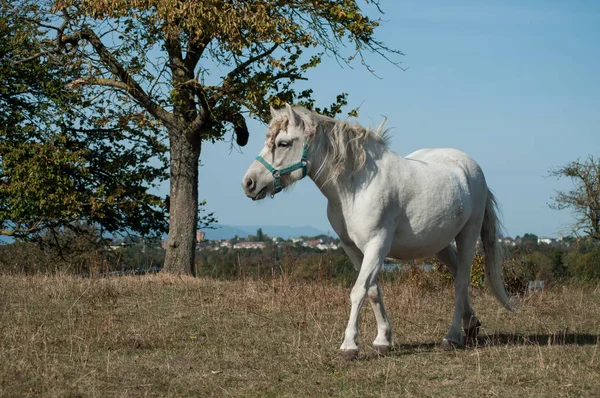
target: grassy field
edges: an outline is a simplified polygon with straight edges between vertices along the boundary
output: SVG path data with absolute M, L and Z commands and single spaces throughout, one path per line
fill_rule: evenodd
M 79 279 L 67 277 L 0 277 L 0 396 L 126 396 L 241 396 L 264 397 L 299 396 L 313 397 L 414 396 L 600 396 L 600 287 L 561 286 L 517 300 L 519 313 L 508 314 L 486 293 L 474 292 L 473 303 L 483 324 L 479 346 L 454 352 L 441 351 L 438 345 L 448 328 L 453 304 L 452 291 L 446 288 L 428 293 L 398 282 L 386 282 L 383 287 L 385 300 L 395 328 L 396 348 L 389 356 L 379 357 L 369 348 L 375 334 L 375 322 L 370 308 L 363 308 L 361 320 L 361 352 L 359 361 L 343 362 L 336 357 L 349 311 L 348 289 L 330 282 L 296 283 L 253 281 L 228 282 L 157 275 L 103 279 Z

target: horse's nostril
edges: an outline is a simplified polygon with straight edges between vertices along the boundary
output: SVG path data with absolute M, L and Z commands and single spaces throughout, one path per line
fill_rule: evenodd
M 248 188 L 250 192 L 254 191 L 255 187 L 255 183 L 253 179 L 251 178 L 247 178 L 245 182 L 246 187 Z

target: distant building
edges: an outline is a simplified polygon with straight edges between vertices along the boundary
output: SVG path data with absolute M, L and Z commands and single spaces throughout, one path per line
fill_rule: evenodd
M 542 237 L 538 237 L 537 243 L 540 244 L 556 245 L 556 239 L 552 238 Z
M 511 246 L 516 246 L 516 242 L 510 237 L 504 237 L 503 239 L 503 243 L 506 245 Z
M 322 239 L 313 239 L 311 240 L 303 241 L 302 246 L 307 247 L 317 247 L 318 245 L 323 243 Z
M 234 245 L 233 246 L 234 249 L 256 249 L 256 248 L 260 249 L 264 249 L 265 247 L 265 242 L 239 242 Z
M 320 250 L 334 250 L 338 249 L 338 245 L 337 245 L 333 243 L 326 244 L 322 243 L 315 246 L 315 247 Z

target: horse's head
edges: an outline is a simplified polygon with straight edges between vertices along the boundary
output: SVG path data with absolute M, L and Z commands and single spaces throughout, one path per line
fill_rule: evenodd
M 307 158 L 307 138 L 304 133 L 303 122 L 299 114 L 289 105 L 282 109 L 278 110 L 271 109 L 272 120 L 269 125 L 264 147 L 249 168 L 242 181 L 243 188 L 247 196 L 254 200 L 259 200 L 264 198 L 269 194 L 273 195 L 297 181 L 306 176 L 308 165 Z

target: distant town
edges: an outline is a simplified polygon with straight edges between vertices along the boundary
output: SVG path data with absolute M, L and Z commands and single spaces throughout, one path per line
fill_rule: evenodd
M 297 237 L 286 239 L 279 237 L 270 237 L 262 233 L 261 229 L 258 229 L 256 235 L 250 235 L 246 237 L 236 237 L 229 239 L 205 239 L 205 232 L 199 231 L 196 236 L 197 244 L 196 251 L 214 251 L 225 248 L 230 249 L 264 249 L 268 247 L 275 247 L 298 246 L 326 251 L 327 250 L 336 250 L 341 248 L 339 239 L 326 235 L 320 235 L 312 237 Z M 522 237 L 518 236 L 514 239 L 510 237 L 504 237 L 497 240 L 505 245 L 514 247 L 528 244 L 541 245 L 546 245 L 554 247 L 568 247 L 574 238 L 559 236 L 555 238 L 547 237 L 538 237 L 533 234 L 526 234 Z M 167 240 L 161 241 L 161 248 L 166 249 Z
M 278 237 L 269 237 L 263 234 L 260 228 L 255 235 L 250 235 L 247 237 L 235 237 L 231 239 L 225 239 L 205 240 L 205 232 L 198 231 L 196 236 L 197 244 L 196 251 L 215 251 L 223 248 L 232 249 L 264 249 L 269 246 L 275 247 L 298 246 L 323 250 L 335 250 L 339 248 L 339 239 L 324 235 L 320 235 L 315 237 L 300 237 L 285 239 Z M 163 240 L 160 245 L 165 250 L 167 241 Z

